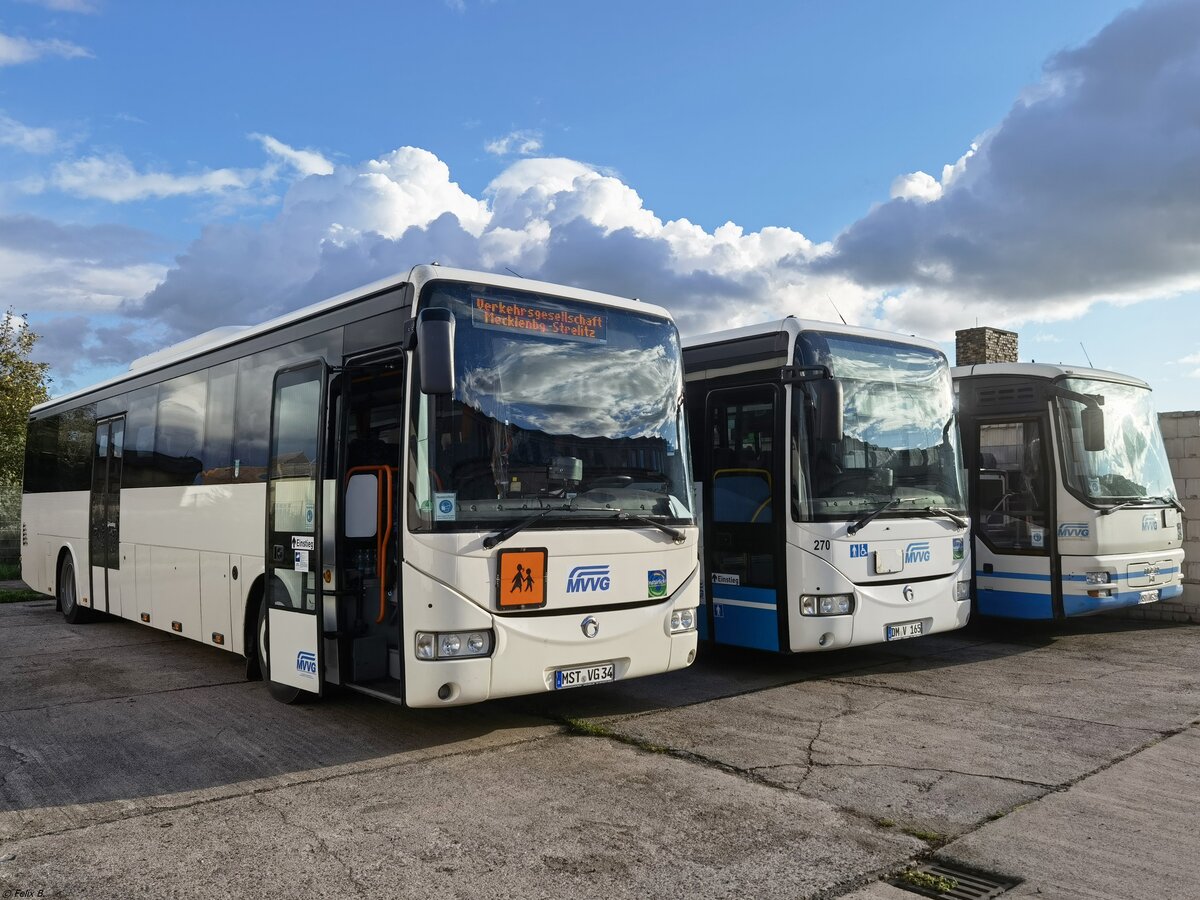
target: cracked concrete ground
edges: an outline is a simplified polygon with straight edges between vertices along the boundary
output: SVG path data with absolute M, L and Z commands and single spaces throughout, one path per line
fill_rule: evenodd
M 711 650 L 690 671 L 603 687 L 440 711 L 409 711 L 348 693 L 306 708 L 277 705 L 232 655 L 122 621 L 67 627 L 48 602 L 0 605 L 0 891 L 43 891 L 43 896 L 308 896 L 335 891 L 347 895 L 485 897 L 913 897 L 875 879 L 930 856 L 1025 879 L 1013 893 L 1061 897 L 1200 896 L 1191 812 L 1200 798 L 1194 759 L 1200 747 L 1200 629 L 1093 620 L 1037 630 L 977 629 L 893 645 L 800 658 Z

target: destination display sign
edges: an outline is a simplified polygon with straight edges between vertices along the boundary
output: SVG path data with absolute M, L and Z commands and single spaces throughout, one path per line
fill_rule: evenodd
M 489 329 L 538 335 L 552 338 L 599 343 L 607 343 L 607 317 L 603 314 L 578 312 L 565 309 L 528 303 L 518 303 L 476 297 L 472 307 L 472 321 L 475 326 Z

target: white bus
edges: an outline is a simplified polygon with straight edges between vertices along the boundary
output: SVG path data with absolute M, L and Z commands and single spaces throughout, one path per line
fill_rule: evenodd
M 974 461 L 969 488 L 974 522 L 976 604 L 980 614 L 1006 618 L 1040 620 L 1058 619 L 1180 596 L 1182 592 L 1183 520 L 1148 384 L 1137 379 L 1105 371 L 1038 364 L 967 365 L 953 370 L 967 458 Z
M 704 590 L 700 618 L 701 636 L 719 643 L 784 652 L 807 652 L 910 638 L 962 627 L 969 618 L 970 557 L 962 467 L 947 359 L 931 342 L 866 329 L 792 318 L 684 340 L 684 359 L 695 468 L 702 499 Z
M 213 332 L 137 361 L 126 375 L 37 407 L 31 412 L 23 504 L 23 578 L 54 597 L 70 623 L 104 612 L 245 655 L 250 678 L 262 674 L 279 700 L 292 701 L 336 684 L 414 707 L 452 705 L 630 678 L 685 667 L 695 659 L 699 580 L 678 332 L 665 309 L 648 304 L 573 288 L 433 266 L 374 284 L 255 327 Z

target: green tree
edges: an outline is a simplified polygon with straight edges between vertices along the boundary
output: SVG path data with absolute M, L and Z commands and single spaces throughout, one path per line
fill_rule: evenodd
M 28 415 L 31 407 L 48 399 L 48 364 L 35 362 L 30 357 L 39 337 L 29 328 L 24 316 L 16 315 L 10 306 L 5 314 L 0 315 L 0 486 L 20 485 L 21 481 Z

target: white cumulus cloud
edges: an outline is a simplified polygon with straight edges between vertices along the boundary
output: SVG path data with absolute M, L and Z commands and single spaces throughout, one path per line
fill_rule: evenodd
M 85 14 L 92 14 L 98 12 L 97 5 L 89 0 L 22 0 L 22 2 L 40 6 L 55 12 L 69 12 Z
M 503 157 L 512 155 L 525 156 L 531 156 L 540 152 L 543 147 L 543 140 L 540 132 L 527 130 L 515 130 L 504 136 L 485 142 L 484 149 L 490 154 Z
M 886 293 L 886 323 L 940 337 L 976 319 L 1010 325 L 1033 321 L 1047 322 L 1076 317 L 1099 300 L 1123 304 L 1200 288 L 1200 12 L 1195 0 L 1159 0 L 1121 14 L 1084 45 L 1049 58 L 1041 83 L 1022 93 L 1004 119 L 975 142 L 968 154 L 944 168 L 940 180 L 920 172 L 897 179 L 891 200 L 876 207 L 837 237 L 833 251 L 816 266 Z
M 94 155 L 61 162 L 55 166 L 48 181 L 42 180 L 30 187 L 31 191 L 44 190 L 47 185 L 76 196 L 116 203 L 194 195 L 236 198 L 240 193 L 244 202 L 260 202 L 263 198 L 254 194 L 274 183 L 286 169 L 301 177 L 332 174 L 334 166 L 317 151 L 295 149 L 269 135 L 254 133 L 247 136 L 261 145 L 270 158 L 263 166 L 256 168 L 221 168 L 179 173 L 150 169 L 141 171 L 123 154 Z M 0 121 L 0 139 L 3 125 Z
M 150 198 L 162 198 L 195 194 L 218 194 L 247 187 L 253 180 L 253 173 L 226 168 L 179 175 L 160 171 L 138 171 L 130 160 L 117 152 L 103 156 L 92 156 L 60 163 L 54 167 L 50 182 L 60 190 L 77 196 L 121 203 Z
M 125 314 L 164 323 L 180 337 L 220 325 L 258 321 L 427 261 L 499 272 L 510 269 L 524 276 L 638 297 L 671 307 L 685 331 L 700 331 L 794 314 L 819 318 L 834 317 L 828 296 L 849 316 L 869 318 L 871 294 L 838 275 L 812 276 L 805 267 L 826 250 L 791 229 L 769 228 L 749 233 L 731 222 L 710 232 L 684 219 L 664 222 L 645 206 L 636 191 L 616 177 L 571 159 L 520 159 L 500 173 L 479 196 L 472 196 L 455 183 L 446 164 L 425 149 L 406 147 L 355 165 L 336 165 L 329 176 L 298 180 L 287 189 L 278 216 L 262 225 L 213 225 L 187 249 L 160 285 L 145 298 L 125 305 Z
M 330 175 L 333 171 L 333 165 L 317 151 L 295 149 L 269 135 L 253 133 L 248 137 L 258 141 L 271 156 L 295 169 L 300 175 Z
M 51 128 L 28 126 L 21 123 L 3 113 L 0 113 L 0 145 L 14 148 L 28 153 L 45 154 L 57 149 L 59 141 L 56 132 Z
M 55 39 L 32 39 L 0 33 L 0 67 L 29 63 L 45 57 L 57 57 L 69 59 L 91 57 L 92 53 L 84 48 L 66 41 Z

